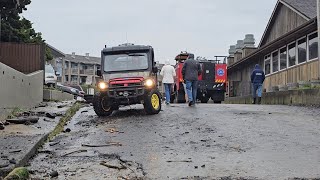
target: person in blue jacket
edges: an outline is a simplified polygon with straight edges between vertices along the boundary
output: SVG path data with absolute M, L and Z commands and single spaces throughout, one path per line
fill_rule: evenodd
M 259 64 L 256 64 L 254 69 L 251 75 L 251 82 L 253 85 L 253 104 L 256 104 L 256 101 L 259 105 L 261 103 L 262 91 L 262 86 L 265 79 L 265 74 L 261 68 Z M 257 99 L 257 94 L 258 96 L 258 102 Z

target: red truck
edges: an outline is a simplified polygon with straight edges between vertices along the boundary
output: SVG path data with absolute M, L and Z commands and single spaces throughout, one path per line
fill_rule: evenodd
M 225 94 L 227 87 L 227 65 L 225 59 L 221 64 L 218 58 L 225 56 L 216 56 L 216 60 L 209 60 L 203 59 L 199 60 L 200 66 L 201 64 L 202 72 L 200 76 L 199 74 L 198 80 L 199 78 L 197 94 L 197 99 L 201 101 L 201 103 L 207 103 L 210 98 L 216 103 L 221 103 L 225 98 Z M 182 69 L 185 61 L 188 57 L 190 53 L 182 52 L 175 57 L 176 63 L 175 67 L 177 76 L 176 78 L 176 82 L 173 88 L 173 92 L 171 98 L 172 102 L 176 101 L 178 103 L 186 103 L 185 94 L 186 94 L 185 89 L 183 83 Z

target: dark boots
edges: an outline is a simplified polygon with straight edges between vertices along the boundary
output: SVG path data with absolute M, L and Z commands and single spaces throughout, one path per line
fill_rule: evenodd
M 261 104 L 261 97 L 258 97 L 258 104 Z
M 258 97 L 258 100 L 257 98 L 253 98 L 253 100 L 252 104 L 261 104 L 261 97 Z
M 253 98 L 253 100 L 252 104 L 256 104 L 256 98 Z

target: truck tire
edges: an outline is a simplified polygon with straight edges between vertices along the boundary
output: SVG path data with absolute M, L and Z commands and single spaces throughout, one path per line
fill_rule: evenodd
M 161 98 L 160 94 L 158 90 L 153 90 L 149 93 L 148 93 L 144 99 L 144 107 L 146 114 L 150 115 L 157 114 L 161 111 Z
M 184 92 L 180 91 L 178 91 L 176 97 L 177 97 L 176 100 L 177 98 L 177 103 L 186 103 L 185 94 Z
M 215 104 L 221 104 L 222 101 L 214 101 Z
M 93 107 L 95 112 L 99 117 L 103 117 L 111 115 L 113 111 L 111 104 L 107 95 L 99 94 L 95 94 L 93 100 Z

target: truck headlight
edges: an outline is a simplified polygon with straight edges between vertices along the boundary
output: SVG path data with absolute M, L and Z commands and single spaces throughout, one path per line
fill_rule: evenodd
M 147 79 L 144 84 L 146 87 L 153 87 L 155 84 L 153 80 L 151 79 Z
M 98 89 L 105 90 L 108 88 L 108 84 L 104 82 L 99 82 L 98 87 L 100 88 Z

